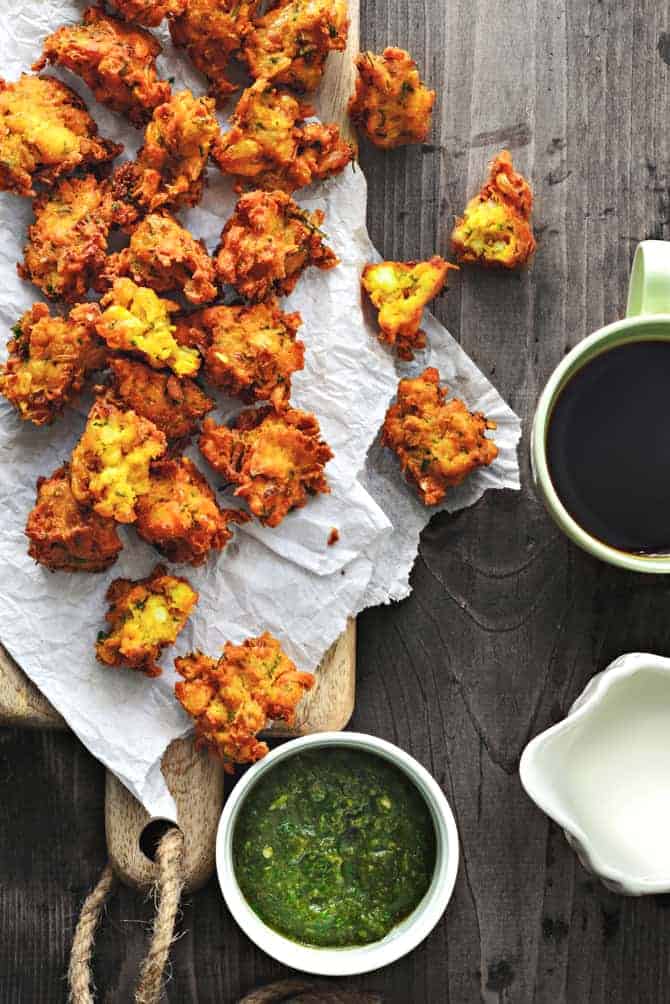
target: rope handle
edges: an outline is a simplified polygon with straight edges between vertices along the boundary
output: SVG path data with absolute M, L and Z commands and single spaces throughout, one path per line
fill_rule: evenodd
M 68 978 L 71 1004 L 93 1004 L 94 999 L 91 990 L 91 976 L 90 965 L 96 928 L 98 924 L 107 899 L 116 886 L 116 880 L 111 866 L 108 862 L 97 884 L 84 902 L 75 931 L 68 969 Z
M 170 947 L 174 937 L 174 931 L 184 880 L 184 836 L 179 828 L 173 827 L 164 834 L 157 847 L 156 858 L 158 873 L 155 887 L 156 911 L 149 949 L 142 964 L 134 998 L 135 1004 L 158 1004 L 162 994 L 164 973 Z M 70 1004 L 94 1004 L 91 964 L 96 929 L 100 921 L 107 900 L 116 887 L 117 882 L 109 862 L 105 867 L 97 884 L 84 902 L 75 931 L 68 970 Z
M 155 886 L 156 909 L 150 946 L 142 964 L 134 998 L 134 1004 L 159 1004 L 164 988 L 164 974 L 170 947 L 174 939 L 174 930 L 184 883 L 184 835 L 178 828 L 173 827 L 164 834 L 157 846 L 156 855 L 158 874 Z M 109 862 L 105 867 L 98 882 L 84 902 L 75 931 L 68 970 L 69 998 L 70 1004 L 94 1004 L 91 964 L 96 931 L 107 902 L 118 883 Z M 375 993 L 360 993 L 336 988 L 329 984 L 316 984 L 299 979 L 282 981 L 256 990 L 244 997 L 238 1004 L 272 1004 L 290 1000 L 301 1001 L 305 1004 L 381 1004 L 382 998 Z

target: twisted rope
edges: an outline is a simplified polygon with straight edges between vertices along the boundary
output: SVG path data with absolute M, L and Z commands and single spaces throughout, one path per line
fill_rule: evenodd
M 106 901 L 117 883 L 111 866 L 108 862 L 97 884 L 84 902 L 75 931 L 68 969 L 68 978 L 71 1004 L 93 1004 L 94 1000 L 91 989 L 91 972 L 90 965 L 95 933 Z
M 184 882 L 183 867 L 184 839 L 181 829 L 171 828 L 162 838 L 157 849 L 158 876 L 156 886 L 158 901 L 150 947 L 141 968 L 139 981 L 135 993 L 135 1004 L 158 1004 L 163 990 L 163 974 L 174 935 L 175 924 Z
M 162 995 L 164 971 L 173 937 L 179 904 L 184 883 L 183 870 L 184 838 L 182 832 L 175 827 L 167 831 L 158 845 L 156 855 L 158 874 L 155 889 L 157 907 L 149 950 L 142 964 L 139 981 L 135 993 L 135 1004 L 158 1004 Z M 97 884 L 84 902 L 75 931 L 68 969 L 69 996 L 70 1004 L 95 1004 L 92 988 L 91 960 L 95 935 L 107 898 L 116 886 L 116 880 L 110 863 L 108 862 Z

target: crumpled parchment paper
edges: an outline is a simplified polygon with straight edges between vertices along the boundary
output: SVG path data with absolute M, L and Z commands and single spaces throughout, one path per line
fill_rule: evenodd
M 359 282 L 362 265 L 377 257 L 366 231 L 366 184 L 361 172 L 350 167 L 342 176 L 296 197 L 303 206 L 326 210 L 325 232 L 342 263 L 332 272 L 307 271 L 285 307 L 303 314 L 301 335 L 307 346 L 305 370 L 294 377 L 293 404 L 315 413 L 336 456 L 327 468 L 332 495 L 315 498 L 273 530 L 252 523 L 241 529 L 222 555 L 201 568 L 177 567 L 201 593 L 194 617 L 163 661 L 165 672 L 158 680 L 101 667 L 92 654 L 97 633 L 104 626 L 105 592 L 114 577 L 145 577 L 160 558 L 128 528 L 121 530 L 126 546 L 117 564 L 106 574 L 91 576 L 47 572 L 28 558 L 23 526 L 34 502 L 36 477 L 50 473 L 67 458 L 83 429 L 90 396 L 49 429 L 38 429 L 20 422 L 5 401 L 0 406 L 0 503 L 4 516 L 0 547 L 0 635 L 3 643 L 94 755 L 110 768 L 154 816 L 175 817 L 175 807 L 160 773 L 160 758 L 170 741 L 187 733 L 191 724 L 173 697 L 173 657 L 197 647 L 215 656 L 227 639 L 239 642 L 266 629 L 276 635 L 301 669 L 314 669 L 354 612 L 406 596 L 421 529 L 436 510 L 423 507 L 401 479 L 394 456 L 379 447 L 377 433 L 400 376 L 435 364 L 454 393 L 498 422 L 499 459 L 449 495 L 445 508 L 452 510 L 473 504 L 487 488 L 519 488 L 516 447 L 520 433 L 519 420 L 442 326 L 426 316 L 430 347 L 410 366 L 399 364 L 377 340 L 369 310 L 362 305 Z M 78 20 L 85 5 L 66 0 L 8 0 L 0 10 L 4 78 L 14 80 L 40 55 L 42 39 L 61 24 Z M 0 327 L 6 332 L 39 295 L 15 274 L 31 216 L 30 202 L 4 193 L 0 197 Z M 213 249 L 235 201 L 230 182 L 213 167 L 203 204 L 181 215 L 186 225 Z M 49 69 L 83 95 L 104 134 L 123 142 L 132 157 L 142 135 L 96 102 L 77 77 Z M 168 32 L 159 30 L 165 49 L 159 63 L 163 75 L 174 79 L 174 88 L 204 92 L 204 81 L 170 45 Z M 240 403 L 219 396 L 219 419 L 228 420 L 240 409 Z M 340 532 L 340 543 L 329 548 L 327 541 L 333 526 Z M 237 504 L 223 492 L 221 504 Z

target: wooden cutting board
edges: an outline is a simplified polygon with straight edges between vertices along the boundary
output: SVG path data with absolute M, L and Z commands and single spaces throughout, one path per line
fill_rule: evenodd
M 191 891 L 203 885 L 213 873 L 216 829 L 224 800 L 224 774 L 220 763 L 195 750 L 191 738 L 173 742 L 164 755 L 162 768 L 168 787 L 176 801 L 180 825 L 185 835 L 186 855 L 186 888 Z M 344 633 L 327 653 L 317 671 L 317 684 L 300 706 L 295 728 L 290 731 L 277 725 L 268 730 L 267 737 L 283 737 L 344 728 L 353 712 L 355 696 L 356 628 L 353 619 Z M 140 888 L 151 886 L 156 879 L 156 866 L 140 849 L 140 837 L 152 819 L 115 776 L 108 771 L 106 785 L 106 830 L 109 855 L 119 877 L 128 884 Z M 68 727 L 64 721 L 0 644 L 0 725 L 55 729 Z M 345 106 L 354 87 L 355 71 L 354 61 L 359 41 L 359 0 L 349 0 L 351 23 L 347 51 L 330 55 L 325 76 L 316 101 L 319 116 L 325 121 L 338 123 L 345 134 L 351 133 Z

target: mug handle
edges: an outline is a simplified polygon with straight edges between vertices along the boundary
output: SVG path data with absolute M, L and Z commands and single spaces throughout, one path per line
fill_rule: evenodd
M 655 240 L 646 240 L 637 245 L 630 278 L 626 317 L 654 314 L 670 314 L 670 242 Z

